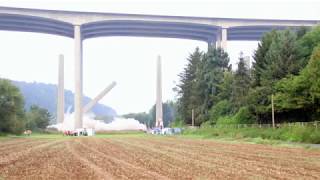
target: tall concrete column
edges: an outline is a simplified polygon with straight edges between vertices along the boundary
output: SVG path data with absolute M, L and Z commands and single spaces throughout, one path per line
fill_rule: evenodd
M 221 33 L 221 48 L 225 50 L 226 52 L 227 48 L 227 28 L 222 28 Z
M 221 48 L 221 44 L 222 36 L 221 30 L 220 29 L 217 33 L 216 38 L 216 46 L 214 47 L 218 48 Z
M 59 56 L 58 74 L 58 89 L 57 106 L 57 123 L 63 123 L 64 119 L 64 57 L 61 53 Z
M 216 47 L 224 49 L 226 52 L 227 46 L 227 28 L 221 28 L 220 32 L 219 30 L 216 37 L 217 41 L 216 42 Z
M 74 99 L 75 125 L 75 129 L 83 127 L 82 116 L 83 115 L 82 110 L 82 101 L 83 93 L 82 88 L 83 78 L 82 49 L 82 45 L 81 28 L 79 25 L 75 25 L 74 28 L 74 42 L 75 42 L 74 46 L 75 54 L 74 53 L 75 61 L 75 95 Z
M 156 126 L 158 128 L 163 128 L 163 119 L 162 102 L 162 80 L 161 63 L 161 58 L 162 57 L 158 56 L 157 63 L 157 69 L 156 92 Z

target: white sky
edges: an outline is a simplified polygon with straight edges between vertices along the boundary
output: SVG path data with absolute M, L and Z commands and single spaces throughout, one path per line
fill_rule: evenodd
M 172 89 L 179 80 L 178 75 L 186 64 L 186 58 L 197 46 L 205 52 L 208 44 L 198 41 L 176 39 L 154 38 L 119 37 L 85 39 L 83 48 L 84 74 L 84 94 L 91 97 L 95 96 L 114 80 L 118 84 L 101 102 L 114 108 L 120 114 L 132 112 L 148 111 L 155 102 L 155 79 L 156 59 L 157 55 L 162 55 L 163 83 L 163 100 L 173 99 L 175 95 Z M 66 10 L 145 14 L 188 16 L 243 18 L 290 19 L 320 20 L 320 1 L 311 0 L 291 1 L 270 0 L 244 1 L 233 1 L 173 0 L 112 0 L 19 0 L 0 0 L 0 6 Z M 30 82 L 57 83 L 57 72 L 58 54 L 63 53 L 65 57 L 65 88 L 74 91 L 73 46 L 73 40 L 68 38 L 43 34 L 0 31 L 0 77 Z M 228 41 L 228 50 L 232 63 L 236 64 L 239 52 L 243 51 L 245 55 L 251 55 L 258 42 L 232 42 Z

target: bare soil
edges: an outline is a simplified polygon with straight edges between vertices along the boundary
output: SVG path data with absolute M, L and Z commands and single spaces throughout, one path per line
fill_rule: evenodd
M 0 141 L 0 179 L 320 179 L 320 150 L 255 144 L 226 142 L 172 137 L 156 137 L 152 136 L 140 137 L 115 137 L 108 138 L 87 137 L 71 138 L 48 139 L 26 138 L 14 138 Z

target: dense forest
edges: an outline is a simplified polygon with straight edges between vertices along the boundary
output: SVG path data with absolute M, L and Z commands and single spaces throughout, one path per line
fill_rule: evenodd
M 177 105 L 178 110 L 177 119 L 187 124 L 191 124 L 191 113 L 193 108 L 195 113 L 195 121 L 196 125 L 264 123 L 271 123 L 271 97 L 274 96 L 275 115 L 276 123 L 302 121 L 310 121 L 319 120 L 320 105 L 320 27 L 316 27 L 312 29 L 304 28 L 296 29 L 276 30 L 266 33 L 263 37 L 254 53 L 253 57 L 254 61 L 251 68 L 240 55 L 236 70 L 232 70 L 228 54 L 223 49 L 210 47 L 207 52 L 201 52 L 198 48 L 188 57 L 188 63 L 184 69 L 180 74 L 180 83 L 177 87 L 178 98 Z

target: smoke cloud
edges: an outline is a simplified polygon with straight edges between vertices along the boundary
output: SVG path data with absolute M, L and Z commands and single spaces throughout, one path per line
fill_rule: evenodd
M 102 121 L 93 119 L 94 115 L 92 114 L 85 114 L 83 118 L 83 127 L 86 128 L 91 128 L 95 130 L 96 131 L 101 131 L 122 130 L 146 130 L 146 126 L 138 121 L 134 119 L 130 118 L 128 119 L 120 117 L 116 117 L 111 123 L 106 123 Z M 48 126 L 48 128 L 54 128 L 58 130 L 59 131 L 74 130 L 74 123 L 75 125 L 74 118 L 74 113 L 68 113 L 66 114 L 65 115 L 64 122 L 62 123 L 57 124 Z

